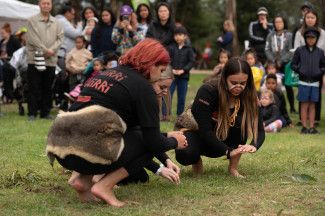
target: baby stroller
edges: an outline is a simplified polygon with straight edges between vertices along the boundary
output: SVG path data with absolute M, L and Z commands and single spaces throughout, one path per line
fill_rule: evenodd
M 27 68 L 23 70 L 18 70 L 17 73 L 16 83 L 16 87 L 14 91 L 14 98 L 17 100 L 18 104 L 18 109 L 19 115 L 23 116 L 25 114 L 25 110 L 23 104 L 27 102 L 28 89 L 27 78 Z
M 13 95 L 14 99 L 16 99 L 18 103 L 18 109 L 19 115 L 24 115 L 25 113 L 24 106 L 23 108 L 23 103 L 27 102 L 28 89 L 27 80 L 27 68 L 28 68 L 26 52 L 25 47 L 22 47 L 16 51 L 10 61 L 10 66 L 15 73 L 16 81 L 16 87 L 14 88 Z

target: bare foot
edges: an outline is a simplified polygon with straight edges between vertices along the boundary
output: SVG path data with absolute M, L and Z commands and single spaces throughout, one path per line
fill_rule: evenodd
M 91 193 L 95 196 L 103 200 L 108 204 L 114 207 L 120 208 L 124 206 L 125 204 L 125 203 L 118 200 L 115 196 L 115 195 L 112 190 L 114 188 L 101 187 L 102 185 L 98 183 L 97 183 L 93 185 L 91 189 Z
M 242 175 L 237 171 L 239 170 L 234 169 L 230 169 L 229 172 L 230 175 L 237 178 L 244 178 L 246 177 Z
M 194 175 L 197 176 L 198 176 L 203 174 L 203 163 L 201 157 L 198 162 L 196 164 L 192 164 L 192 170 Z
M 91 192 L 90 190 L 93 184 L 91 183 L 92 176 L 81 175 L 75 172 L 74 172 L 68 182 L 71 187 L 75 189 L 77 193 L 80 200 L 80 201 L 85 202 L 99 202 L 100 200 L 95 197 Z

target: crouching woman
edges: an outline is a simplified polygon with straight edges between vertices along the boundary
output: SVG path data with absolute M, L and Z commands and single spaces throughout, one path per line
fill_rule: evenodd
M 250 67 L 247 62 L 237 58 L 233 58 L 226 63 L 221 75 L 203 84 L 198 91 L 191 109 L 194 118 L 197 124 L 195 130 L 188 130 L 183 134 L 187 137 L 188 147 L 182 150 L 176 150 L 176 160 L 183 165 L 192 165 L 193 173 L 198 174 L 203 173 L 203 166 L 201 158 L 202 155 L 207 157 L 214 158 L 220 157 L 226 155 L 229 160 L 229 170 L 230 174 L 236 177 L 243 177 L 238 171 L 238 166 L 241 155 L 247 153 L 254 153 L 261 146 L 264 141 L 265 135 L 262 116 L 259 110 L 257 94 L 254 85 L 253 77 Z M 248 138 L 252 138 L 251 144 L 246 144 Z
M 64 168 L 75 171 L 68 182 L 77 192 L 80 198 L 85 201 L 90 201 L 100 198 L 111 206 L 120 207 L 125 204 L 117 199 L 113 192 L 113 188 L 116 184 L 130 175 L 135 174 L 150 162 L 153 157 L 171 149 L 187 147 L 186 137 L 181 133 L 170 133 L 167 137 L 160 135 L 159 110 L 155 92 L 151 84 L 160 79 L 161 72 L 165 70 L 170 60 L 168 53 L 158 41 L 151 39 L 145 39 L 119 59 L 120 66 L 103 72 L 90 79 L 86 82 L 82 91 L 68 113 L 59 114 L 49 132 L 46 151 L 52 162 L 55 158 Z M 106 174 L 94 184 L 92 181 L 93 175 Z

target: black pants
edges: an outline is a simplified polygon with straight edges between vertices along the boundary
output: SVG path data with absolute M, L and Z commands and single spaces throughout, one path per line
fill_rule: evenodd
M 94 175 L 108 173 L 112 172 L 122 167 L 126 169 L 130 176 L 138 173 L 145 166 L 151 161 L 153 157 L 151 153 L 147 152 L 144 143 L 141 131 L 137 129 L 128 129 L 124 135 L 124 142 L 125 146 L 118 160 L 110 165 L 96 164 L 90 162 L 78 156 L 73 155 L 69 155 L 62 159 L 58 157 L 56 157 L 58 161 L 61 165 L 67 169 L 76 171 L 82 174 L 89 175 Z
M 189 146 L 185 149 L 181 150 L 175 150 L 176 155 L 176 159 L 180 164 L 185 165 L 189 165 L 197 163 L 199 160 L 201 155 L 212 158 L 215 158 L 220 157 L 225 155 L 225 152 L 219 150 L 218 146 L 214 146 L 214 147 L 206 145 L 205 142 L 201 140 L 200 135 L 198 131 L 188 131 L 184 133 L 187 139 L 188 145 Z M 232 148 L 237 148 L 239 144 L 243 144 L 247 141 L 243 141 L 241 137 L 240 128 L 230 128 L 229 132 L 228 137 L 224 142 L 226 145 Z
M 40 117 L 45 117 L 49 114 L 52 107 L 52 87 L 55 75 L 55 67 L 49 67 L 47 66 L 45 71 L 38 71 L 33 64 L 29 64 L 28 67 L 27 77 L 28 89 L 28 116 L 36 116 L 39 109 L 40 111 Z
M 8 102 L 9 100 L 11 103 L 14 98 L 14 94 L 13 79 L 14 81 L 16 71 L 15 70 L 9 63 L 8 61 L 5 61 L 3 65 L 2 64 L 3 78 L 3 86 L 4 90 L 3 94 L 6 98 Z

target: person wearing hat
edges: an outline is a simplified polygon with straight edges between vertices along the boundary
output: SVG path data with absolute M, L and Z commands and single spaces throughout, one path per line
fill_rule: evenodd
M 308 9 L 305 15 L 303 23 L 300 29 L 295 33 L 294 47 L 295 51 L 298 47 L 303 46 L 305 46 L 305 39 L 303 35 L 305 30 L 310 27 L 314 27 L 318 30 L 320 34 L 318 39 L 316 45 L 325 52 L 325 33 L 324 29 L 320 28 L 319 25 L 319 17 L 317 11 L 313 9 Z M 323 82 L 323 77 L 321 77 L 319 81 L 320 82 L 319 95 L 320 100 L 316 104 L 316 116 L 315 120 L 317 125 L 321 118 L 321 101 L 322 93 L 321 93 Z
M 250 48 L 254 48 L 257 53 L 258 60 L 263 63 L 266 61 L 265 51 L 266 38 L 269 33 L 273 30 L 273 25 L 272 23 L 268 23 L 267 18 L 268 14 L 268 10 L 264 7 L 260 7 L 257 11 L 258 20 L 256 21 L 251 22 L 249 26 L 249 36 Z
M 299 74 L 298 91 L 298 100 L 301 104 L 301 121 L 302 125 L 301 134 L 315 134 L 319 133 L 315 128 L 315 103 L 319 102 L 319 93 L 320 83 L 319 81 L 323 76 L 325 72 L 325 60 L 324 51 L 316 46 L 318 38 L 319 40 L 320 33 L 318 29 L 314 27 L 307 27 L 304 32 L 305 46 L 302 46 L 296 49 L 292 61 L 291 68 Z M 309 119 L 309 127 L 311 128 L 307 129 L 307 120 Z
M 120 16 L 113 30 L 112 35 L 112 39 L 113 43 L 117 44 L 117 48 L 116 52 L 120 55 L 122 55 L 137 44 L 139 42 L 144 39 L 144 36 L 141 30 L 138 26 L 137 19 L 135 13 L 133 13 L 133 9 L 128 5 L 123 5 L 120 9 Z

